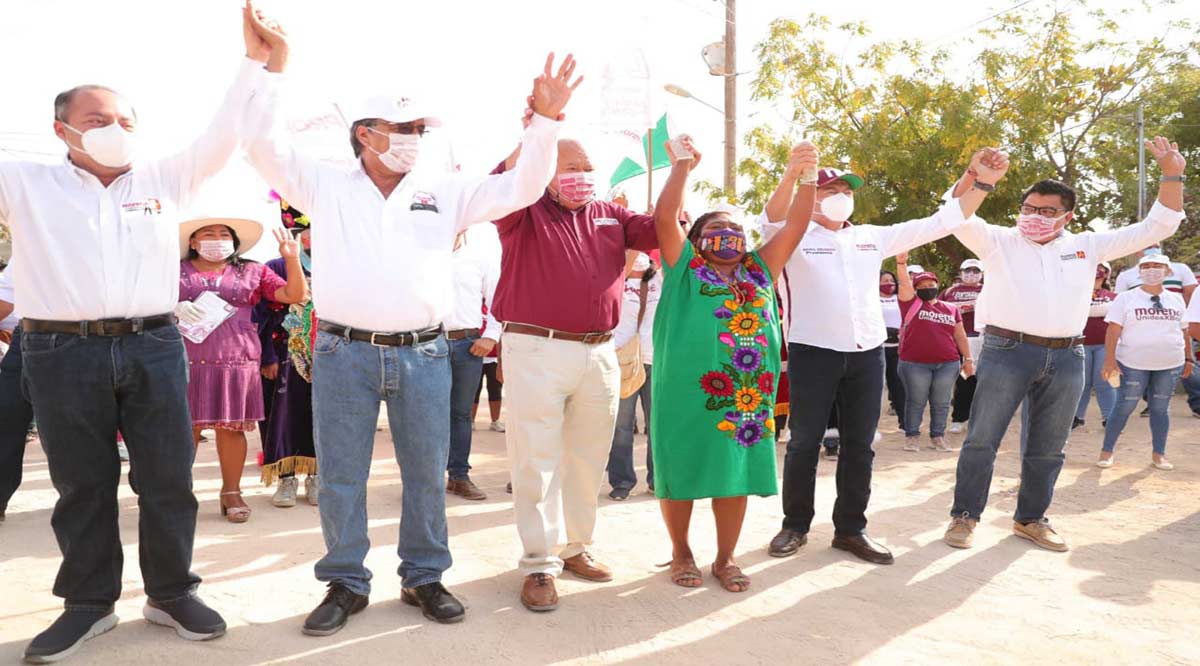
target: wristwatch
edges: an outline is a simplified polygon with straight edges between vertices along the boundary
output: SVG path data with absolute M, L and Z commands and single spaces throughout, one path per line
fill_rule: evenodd
M 1160 182 L 1165 183 L 1173 182 L 1184 183 L 1185 181 L 1185 177 L 1181 175 L 1177 176 L 1172 176 L 1164 175 L 1160 177 Z
M 977 180 L 973 183 L 973 187 L 982 191 L 990 193 L 995 191 L 996 188 L 994 184 L 985 183 Z

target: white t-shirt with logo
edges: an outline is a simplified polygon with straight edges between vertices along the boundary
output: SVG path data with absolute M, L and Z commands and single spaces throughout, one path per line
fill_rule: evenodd
M 1184 342 L 1182 333 L 1185 305 L 1181 295 L 1165 290 L 1158 296 L 1160 307 L 1156 306 L 1152 295 L 1143 289 L 1140 288 L 1120 293 L 1110 306 L 1104 321 L 1119 325 L 1123 327 L 1116 351 L 1116 358 L 1123 365 L 1140 370 L 1165 370 L 1180 367 L 1184 360 Z
M 640 329 L 637 323 L 638 314 L 640 309 L 640 291 L 642 278 L 626 278 L 621 307 L 621 314 L 618 324 L 613 332 L 614 345 L 618 348 L 628 343 L 635 335 L 639 336 L 642 362 L 651 366 L 653 358 L 653 348 L 652 335 L 654 319 L 662 288 L 662 273 L 658 270 L 647 284 L 647 302 Z

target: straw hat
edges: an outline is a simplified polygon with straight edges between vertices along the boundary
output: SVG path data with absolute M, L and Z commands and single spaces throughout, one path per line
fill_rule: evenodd
M 236 255 L 243 255 L 258 243 L 264 231 L 262 224 L 252 219 L 219 217 L 204 217 L 191 220 L 180 225 L 179 229 L 180 237 L 180 258 L 186 258 L 189 250 L 191 237 L 199 230 L 208 226 L 221 225 L 228 227 L 236 234 L 239 243 L 235 250 Z

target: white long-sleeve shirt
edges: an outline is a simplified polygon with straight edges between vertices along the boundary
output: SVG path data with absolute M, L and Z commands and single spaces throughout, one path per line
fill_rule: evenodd
M 364 171 L 361 162 L 348 169 L 324 163 L 298 153 L 283 141 L 282 100 L 283 76 L 268 74 L 254 111 L 261 126 L 247 148 L 251 163 L 273 188 L 312 219 L 311 238 L 313 253 L 313 301 L 323 320 L 369 331 L 397 332 L 421 330 L 444 323 L 454 301 L 452 249 L 456 233 L 473 224 L 494 220 L 534 203 L 544 192 L 556 169 L 558 123 L 536 114 L 523 136 L 521 153 L 513 170 L 497 175 L 474 177 L 423 171 L 419 162 L 386 199 Z
M 992 225 L 975 216 L 954 230 L 958 239 L 987 265 L 987 277 L 976 305 L 976 330 L 991 325 L 1019 332 L 1046 337 L 1070 337 L 1080 335 L 1088 318 L 1097 263 L 1125 256 L 1170 236 L 1178 229 L 1185 215 L 1156 202 L 1144 221 L 1118 230 L 1075 234 L 1065 231 L 1056 239 L 1043 245 L 1027 239 L 1015 228 Z
M 481 225 L 469 228 L 462 245 L 453 254 L 454 302 L 444 321 L 446 330 L 470 329 L 475 330 L 484 329 L 480 337 L 499 342 L 503 325 L 491 315 L 494 294 L 500 273 L 500 245 L 495 229 L 490 225 Z M 480 304 L 486 304 L 489 315 L 484 318 Z
M 865 351 L 881 346 L 887 338 L 879 294 L 879 273 L 884 259 L 946 236 L 964 221 L 958 200 L 951 200 L 931 217 L 885 226 L 848 224 L 838 231 L 832 231 L 816 223 L 810 225 L 800 244 L 786 265 L 790 302 L 788 341 L 843 352 Z M 785 222 L 766 221 L 765 213 L 759 219 L 763 220 L 764 242 L 784 227 Z
M 179 290 L 179 226 L 183 209 L 189 205 L 203 183 L 222 168 L 240 143 L 247 102 L 264 70 L 259 62 L 245 58 L 236 78 L 208 130 L 182 153 L 156 161 L 137 163 L 105 188 L 97 178 L 65 159 L 59 164 L 0 162 L 0 222 L 12 230 L 15 269 L 12 277 L 22 313 L 27 318 L 66 321 L 140 317 L 169 313 L 177 303 Z

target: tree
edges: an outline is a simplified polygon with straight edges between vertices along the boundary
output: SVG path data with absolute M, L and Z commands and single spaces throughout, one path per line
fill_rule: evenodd
M 1182 100 L 1187 48 L 1169 44 L 1165 36 L 1137 42 L 1122 35 L 1119 19 L 1098 11 L 1087 14 L 1092 25 L 1085 39 L 1080 16 L 1056 10 L 1047 17 L 1031 9 L 1003 14 L 977 35 L 983 44 L 957 81 L 947 70 L 952 67 L 950 47 L 931 48 L 915 40 L 875 43 L 853 62 L 842 61 L 839 41 L 866 36 L 869 28 L 859 21 L 834 27 L 827 18 L 812 14 L 803 22 L 778 18 L 757 50 L 760 65 L 752 90 L 754 99 L 787 100 L 793 107 L 792 119 L 821 148 L 828 164 L 847 167 L 865 178 L 869 186 L 856 194 L 855 219 L 884 225 L 931 214 L 976 149 L 993 144 L 1011 153 L 1013 165 L 1005 182 L 980 210 L 980 216 L 997 223 L 1011 223 L 1025 186 L 1047 177 L 1070 183 L 1080 193 L 1075 232 L 1093 218 L 1107 218 L 1111 224 L 1128 223 L 1128 185 L 1136 186 L 1136 169 L 1128 171 L 1128 158 L 1136 165 L 1135 132 L 1129 121 L 1138 103 L 1155 100 L 1155 118 L 1173 119 Z M 739 173 L 752 184 L 736 198 L 745 209 L 760 211 L 782 173 L 789 145 L 801 136 L 795 129 L 780 130 L 764 125 L 751 130 L 745 139 L 750 154 L 739 163 Z M 969 253 L 954 238 L 948 238 L 914 252 L 914 259 L 949 276 Z M 1168 35 L 1197 33 L 1182 21 L 1169 26 Z M 704 182 L 697 188 L 718 199 L 729 195 Z

